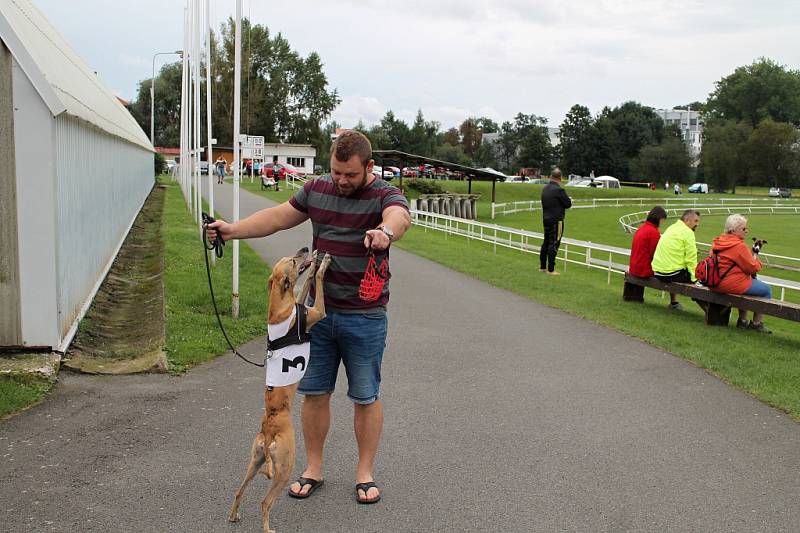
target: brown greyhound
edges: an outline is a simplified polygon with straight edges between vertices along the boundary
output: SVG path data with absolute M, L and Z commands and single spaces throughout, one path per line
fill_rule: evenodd
M 296 349 L 289 358 L 277 354 L 278 348 L 266 364 L 267 372 L 267 386 L 265 390 L 265 409 L 261 422 L 261 427 L 252 444 L 251 457 L 244 480 L 236 493 L 228 519 L 232 522 L 238 522 L 240 501 L 248 485 L 260 470 L 273 481 L 261 505 L 264 533 L 275 533 L 269 527 L 269 512 L 278 494 L 282 492 L 291 475 L 296 456 L 295 439 L 291 410 L 298 383 L 292 379 L 298 380 L 308 363 L 307 356 L 294 357 Z M 270 330 L 270 349 L 280 344 L 273 344 L 273 330 L 286 329 L 289 333 L 284 337 L 289 337 L 293 330 L 303 329 L 298 324 L 302 313 L 306 313 L 304 331 L 298 331 L 301 341 L 315 323 L 325 317 L 323 286 L 323 278 L 331 259 L 327 252 L 317 267 L 317 252 L 314 252 L 312 261 L 307 261 L 308 249 L 303 247 L 294 257 L 285 257 L 277 262 L 269 278 L 269 289 L 268 326 Z M 309 308 L 303 304 L 308 294 L 312 277 L 316 278 L 315 286 L 316 290 L 314 306 Z M 298 278 L 308 267 L 312 267 L 299 294 L 295 298 L 294 289 Z M 292 344 L 289 349 L 298 348 L 302 351 L 304 345 Z

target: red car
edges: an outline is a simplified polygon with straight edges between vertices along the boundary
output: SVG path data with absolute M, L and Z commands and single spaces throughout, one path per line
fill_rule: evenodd
M 278 163 L 278 172 L 277 179 L 285 179 L 287 174 L 294 176 L 301 176 L 304 174 L 292 165 L 286 164 L 282 164 Z M 266 163 L 262 168 L 262 174 L 267 177 L 271 177 L 275 178 L 274 173 L 274 163 Z

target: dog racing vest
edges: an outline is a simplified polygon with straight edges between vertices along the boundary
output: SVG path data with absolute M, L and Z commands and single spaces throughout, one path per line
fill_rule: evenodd
M 300 381 L 304 375 L 309 361 L 310 349 L 310 336 L 306 331 L 306 321 L 307 309 L 302 304 L 297 304 L 288 319 L 280 323 L 269 325 L 267 349 L 268 355 L 266 367 L 266 386 L 271 387 L 277 387 L 291 385 Z M 297 316 L 295 327 L 291 329 L 292 321 Z

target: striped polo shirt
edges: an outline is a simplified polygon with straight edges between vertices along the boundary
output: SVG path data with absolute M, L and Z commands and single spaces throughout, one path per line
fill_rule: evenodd
M 363 302 L 357 293 L 369 259 L 363 243 L 366 231 L 374 229 L 381 224 L 383 210 L 392 206 L 401 206 L 408 210 L 408 202 L 399 189 L 380 179 L 375 179 L 368 185 L 349 196 L 339 195 L 329 174 L 307 182 L 290 200 L 290 204 L 296 209 L 308 215 L 313 225 L 313 249 L 317 250 L 319 260 L 328 252 L 331 256 L 331 262 L 325 275 L 325 307 L 347 313 L 385 311 L 389 298 L 389 281 L 384 285 L 380 298 L 372 302 Z M 388 259 L 389 254 L 388 250 L 374 253 L 378 266 L 384 258 Z

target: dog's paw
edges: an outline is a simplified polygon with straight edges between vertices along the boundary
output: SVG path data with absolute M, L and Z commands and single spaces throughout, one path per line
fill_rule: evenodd
M 324 274 L 324 273 L 327 269 L 331 261 L 331 257 L 329 253 L 326 252 L 319 266 L 318 271 Z
M 240 520 L 240 515 L 237 511 L 235 514 L 231 514 L 228 518 L 228 521 L 234 523 L 239 522 Z

